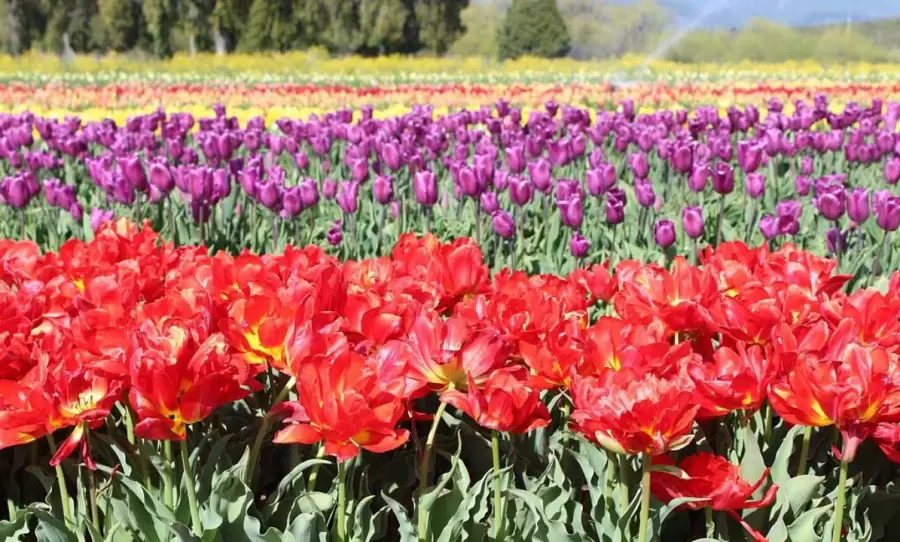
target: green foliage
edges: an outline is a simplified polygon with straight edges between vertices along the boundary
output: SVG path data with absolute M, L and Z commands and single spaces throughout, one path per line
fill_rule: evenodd
M 142 4 L 143 15 L 146 22 L 147 31 L 151 36 L 154 55 L 158 57 L 165 57 L 171 54 L 170 32 L 171 28 L 172 8 L 170 0 L 144 0 Z
M 469 0 L 418 0 L 415 4 L 415 15 L 418 22 L 421 42 L 425 49 L 434 54 L 444 54 L 454 42 L 462 35 L 466 27 L 463 23 L 461 16 L 462 11 L 469 4 Z M 483 34 L 482 39 L 493 35 Z
M 131 49 L 137 41 L 138 24 L 133 2 L 129 0 L 98 0 L 98 11 L 103 27 L 103 43 L 106 48 L 116 51 L 125 51 Z
M 569 52 L 571 45 L 568 30 L 555 0 L 514 0 L 508 9 L 498 36 L 498 51 L 500 58 L 505 59 L 528 55 L 551 58 L 564 56 Z

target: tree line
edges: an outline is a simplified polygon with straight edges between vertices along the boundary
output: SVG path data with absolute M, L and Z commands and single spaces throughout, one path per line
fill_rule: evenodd
M 525 54 L 548 57 L 611 58 L 633 53 L 684 62 L 771 61 L 811 59 L 827 61 L 900 61 L 900 21 L 885 20 L 852 25 L 792 27 L 759 18 L 740 28 L 680 30 L 673 15 L 656 0 L 638 0 L 629 3 L 605 0 L 0 0 L 0 48 L 9 55 L 29 51 L 95 53 L 138 51 L 164 58 L 177 52 L 257 52 L 323 48 L 336 55 L 427 54 L 473 55 L 488 58 L 512 58 Z

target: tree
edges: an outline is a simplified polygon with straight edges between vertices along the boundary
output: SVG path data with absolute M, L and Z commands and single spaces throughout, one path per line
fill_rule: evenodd
M 505 59 L 528 55 L 550 58 L 565 56 L 571 48 L 568 30 L 555 0 L 514 0 L 507 11 L 498 38 L 498 50 L 500 58 Z
M 410 43 L 416 41 L 415 30 L 415 22 L 411 6 L 403 0 L 360 0 L 358 10 L 359 26 L 361 33 L 363 52 L 377 54 L 382 54 L 400 52 L 414 52 L 414 47 L 406 48 Z
M 277 0 L 253 0 L 248 14 L 247 25 L 238 45 L 238 49 L 243 52 L 255 52 L 267 49 L 271 44 L 271 35 L 272 29 L 277 13 Z
M 415 15 L 419 30 L 419 42 L 429 51 L 434 54 L 444 54 L 454 42 L 462 35 L 465 30 L 460 13 L 469 5 L 469 0 L 418 0 L 415 4 Z M 487 38 L 483 34 L 482 39 Z
M 117 51 L 125 51 L 131 49 L 137 41 L 137 23 L 132 0 L 98 0 L 98 8 L 104 31 L 104 44 L 107 48 Z
M 152 41 L 153 54 L 158 57 L 166 57 L 171 55 L 170 33 L 172 24 L 172 8 L 170 0 L 143 0 L 142 8 L 144 18 L 148 32 Z
M 297 34 L 295 43 L 297 47 L 304 48 L 325 43 L 324 35 L 330 24 L 329 14 L 326 5 L 329 0 L 294 0 L 293 11 L 294 20 L 297 27 Z

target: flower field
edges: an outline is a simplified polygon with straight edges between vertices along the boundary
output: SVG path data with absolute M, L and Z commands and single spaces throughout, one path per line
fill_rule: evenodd
M 3 79 L 0 148 L 0 325 L 0 467 L 7 512 L 0 512 L 4 540 L 75 541 L 455 541 L 459 540 L 682 541 L 879 541 L 897 529 L 900 411 L 900 193 L 897 86 L 885 71 L 862 69 L 841 79 L 802 70 L 784 79 L 750 83 L 743 72 L 637 80 L 633 85 L 563 67 L 565 84 L 532 67 L 529 79 L 501 64 L 498 79 L 401 74 L 377 88 L 325 67 L 328 84 L 286 75 L 262 76 L 252 66 L 218 74 L 215 60 L 180 81 L 151 65 L 144 74 L 93 72 L 78 58 L 65 75 L 40 76 L 21 71 Z

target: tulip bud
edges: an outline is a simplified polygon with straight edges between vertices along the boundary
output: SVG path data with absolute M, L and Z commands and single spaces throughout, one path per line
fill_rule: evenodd
M 575 231 L 570 239 L 569 246 L 571 254 L 578 259 L 584 258 L 587 254 L 590 248 L 591 244 L 579 231 Z
M 340 221 L 336 221 L 331 227 L 327 233 L 326 237 L 329 244 L 333 246 L 338 246 L 342 243 L 343 235 Z
M 299 187 L 292 187 L 285 189 L 282 199 L 282 208 L 281 212 L 282 218 L 287 219 L 293 218 L 299 215 L 303 210 L 302 200 Z
M 354 214 L 358 209 L 358 190 L 359 184 L 355 182 L 342 182 L 340 191 L 337 195 L 337 202 L 342 211 L 347 214 Z
M 693 149 L 687 144 L 682 144 L 675 149 L 671 156 L 672 167 L 678 172 L 682 174 L 687 174 L 691 172 L 693 168 L 694 162 Z
M 676 232 L 674 223 L 670 220 L 666 219 L 660 219 L 655 226 L 655 240 L 658 245 L 663 248 L 667 248 L 673 245 L 676 240 Z
M 374 181 L 372 188 L 373 194 L 377 202 L 383 205 L 385 205 L 391 202 L 393 198 L 393 191 L 392 180 L 390 176 L 377 176 Z
M 492 226 L 495 233 L 504 238 L 512 238 L 515 233 L 515 225 L 512 216 L 507 212 L 502 210 L 495 213 L 492 218 Z
M 838 254 L 846 252 L 846 238 L 839 228 L 834 227 L 834 228 L 829 229 L 826 235 L 826 245 L 829 252 L 833 254 Z
M 765 192 L 765 187 L 766 177 L 761 173 L 747 173 L 745 180 L 747 193 L 750 197 L 755 199 L 763 196 Z
M 897 184 L 898 180 L 900 180 L 900 158 L 896 157 L 891 157 L 885 162 L 884 177 L 886 182 L 892 185 Z
M 691 191 L 699 193 L 704 191 L 710 174 L 709 168 L 704 164 L 698 164 L 693 169 L 688 179 L 688 186 Z
M 718 162 L 712 172 L 712 186 L 715 192 L 723 196 L 732 192 L 734 187 L 734 173 L 732 168 L 726 162 Z
M 869 191 L 863 188 L 856 188 L 849 196 L 847 205 L 849 218 L 857 224 L 862 224 L 869 218 Z
M 636 179 L 641 180 L 646 179 L 649 174 L 649 163 L 646 155 L 642 153 L 636 153 L 629 156 L 629 164 Z
M 807 156 L 802 159 L 801 164 L 801 174 L 807 176 L 811 176 L 814 171 L 814 162 L 812 157 Z
M 876 211 L 876 221 L 879 227 L 886 231 L 891 232 L 896 231 L 900 225 L 900 197 L 889 196 L 883 200 Z
M 846 208 L 846 193 L 843 187 L 837 186 L 829 186 L 822 188 L 817 195 L 814 202 L 817 209 L 826 220 L 838 221 L 843 215 Z
M 752 173 L 756 171 L 761 163 L 762 155 L 762 149 L 760 145 L 752 141 L 741 141 L 738 145 L 738 165 L 745 173 Z
M 625 215 L 624 202 L 617 200 L 608 198 L 605 207 L 607 223 L 611 225 L 617 225 L 624 221 Z
M 535 189 L 546 194 L 550 192 L 552 186 L 551 171 L 551 165 L 545 158 L 538 158 L 537 160 L 528 164 L 529 173 L 532 184 Z
M 479 188 L 475 173 L 472 169 L 466 166 L 459 168 L 457 175 L 457 184 L 463 196 L 476 197 L 479 193 Z
M 416 173 L 414 179 L 414 189 L 417 202 L 423 206 L 430 207 L 436 204 L 438 200 L 438 186 L 436 178 L 432 172 L 425 170 Z
M 306 178 L 300 185 L 300 195 L 303 208 L 310 208 L 316 206 L 319 200 L 319 196 L 318 185 L 314 179 Z
M 510 193 L 510 198 L 513 204 L 520 206 L 526 205 L 533 200 L 533 185 L 528 181 L 519 177 L 515 177 L 510 179 L 509 189 Z
M 480 198 L 480 202 L 482 210 L 488 215 L 492 215 L 499 210 L 499 203 L 497 193 L 488 191 L 481 194 Z
M 336 195 L 338 186 L 336 181 L 332 179 L 325 179 L 324 183 L 323 181 L 322 192 L 324 197 L 329 200 L 333 199 Z
M 580 197 L 576 196 L 558 202 L 558 206 L 560 210 L 560 216 L 563 224 L 574 229 L 580 228 L 583 221 L 583 205 Z
M 74 220 L 79 221 L 83 219 L 84 212 L 83 208 L 81 204 L 75 201 L 68 209 L 71 216 Z
M 157 160 L 152 162 L 149 169 L 150 173 L 149 183 L 162 192 L 167 193 L 171 191 L 175 186 L 174 180 L 167 164 L 164 160 Z
M 795 180 L 795 190 L 798 196 L 806 196 L 808 195 L 812 185 L 812 180 L 807 177 L 802 175 L 798 175 Z
M 690 206 L 684 208 L 682 211 L 682 223 L 685 234 L 690 238 L 697 239 L 703 235 L 704 228 L 704 224 L 701 207 L 695 206 Z
M 771 240 L 777 237 L 779 233 L 779 223 L 775 216 L 770 215 L 766 215 L 759 221 L 759 229 L 763 236 L 767 240 Z

